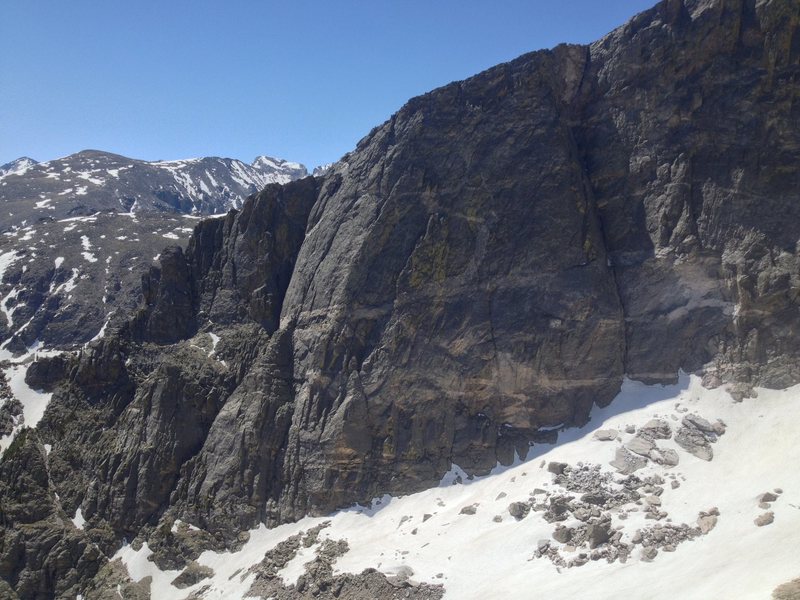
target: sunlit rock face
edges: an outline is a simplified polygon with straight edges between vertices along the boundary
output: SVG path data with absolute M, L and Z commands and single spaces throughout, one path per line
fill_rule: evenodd
M 64 373 L 36 434 L 52 448 L 48 481 L 68 515 L 78 509 L 108 549 L 134 535 L 146 539 L 164 565 L 196 559 L 200 548 L 238 547 L 240 531 L 262 524 L 275 525 L 388 493 L 405 494 L 436 484 L 453 463 L 474 475 L 528 453 L 531 444 L 553 441 L 559 427 L 586 424 L 592 407 L 612 401 L 625 377 L 648 382 L 676 382 L 680 370 L 700 373 L 709 387 L 730 382 L 741 397 L 755 384 L 781 388 L 799 381 L 800 204 L 796 201 L 800 142 L 797 108 L 800 9 L 795 2 L 663 2 L 591 46 L 568 46 L 537 52 L 412 100 L 321 176 L 268 187 L 226 217 L 200 224 L 184 249 L 169 249 L 143 279 L 143 301 L 124 326 L 52 371 Z M 202 529 L 191 544 L 171 538 L 165 524 L 175 517 Z

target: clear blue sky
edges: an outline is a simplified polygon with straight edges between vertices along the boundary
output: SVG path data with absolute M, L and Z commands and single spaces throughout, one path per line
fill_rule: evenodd
M 591 42 L 653 4 L 655 0 L 285 0 L 279 2 L 260 0 L 157 0 L 109 1 L 89 0 L 3 0 L 0 22 L 0 165 L 24 154 L 44 161 L 91 147 L 149 160 L 215 155 L 251 160 L 261 153 L 303 162 L 310 167 L 338 159 L 373 127 L 384 121 L 409 98 L 528 52 L 563 42 Z

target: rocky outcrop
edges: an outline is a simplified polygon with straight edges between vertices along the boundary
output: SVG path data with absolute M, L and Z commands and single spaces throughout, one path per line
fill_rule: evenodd
M 201 321 L 223 326 L 243 322 L 256 322 L 269 333 L 276 331 L 284 297 L 305 232 L 309 214 L 317 198 L 318 181 L 311 177 L 282 186 L 272 185 L 246 202 L 240 211 L 232 211 L 223 219 L 206 221 L 197 226 L 185 254 L 179 247 L 168 248 L 161 253 L 160 265 L 152 267 L 142 283 L 143 307 L 133 321 L 131 327 L 134 338 L 164 344 L 192 337 Z
M 224 219 L 203 223 L 185 251 L 169 250 L 144 282 L 145 305 L 130 327 L 134 339 L 164 344 L 188 338 L 203 328 L 255 322 L 274 337 L 210 425 L 196 441 L 197 456 L 184 469 L 174 501 L 210 528 L 291 519 L 309 511 L 321 512 L 384 492 L 406 492 L 437 481 L 453 462 L 474 473 L 523 455 L 542 429 L 585 423 L 592 405 L 610 402 L 625 375 L 650 381 L 673 381 L 679 369 L 707 368 L 709 377 L 770 384 L 798 380 L 788 357 L 796 357 L 798 219 L 756 219 L 766 204 L 793 212 L 787 165 L 796 164 L 800 142 L 793 127 L 789 89 L 797 70 L 790 44 L 796 9 L 780 4 L 667 3 L 657 6 L 590 47 L 568 46 L 535 53 L 412 100 L 320 179 L 310 178 L 264 191 Z
M 4 453 L 0 468 L 0 569 L 0 578 L 9 584 L 19 598 L 62 597 L 75 596 L 80 582 L 94 576 L 106 560 L 99 547 L 69 522 L 49 482 L 45 448 L 34 431 L 25 428 Z
M 800 578 L 798 578 L 778 586 L 773 592 L 772 597 L 775 600 L 797 600 L 800 596 Z
M 624 375 L 647 381 L 673 381 L 679 370 L 707 369 L 707 377 L 774 385 L 797 381 L 798 263 L 794 189 L 784 173 L 797 163 L 800 141 L 793 126 L 789 88 L 797 75 L 796 49 L 786 43 L 796 31 L 797 6 L 778 3 L 671 3 L 663 3 L 589 48 L 568 46 L 530 55 L 411 101 L 326 175 L 285 299 L 281 326 L 292 330 L 297 384 L 285 467 L 301 493 L 285 499 L 302 512 L 327 509 L 385 491 L 400 492 L 433 482 L 454 462 L 476 473 L 522 453 L 540 428 L 584 422 L 593 403 L 609 402 Z M 770 215 L 786 214 L 787 220 L 755 217 L 768 206 Z
M 578 133 L 626 318 L 626 372 L 637 379 L 658 380 L 672 377 L 679 368 L 692 372 L 711 361 L 709 380 L 740 378 L 781 387 L 798 379 L 798 310 L 800 215 L 790 181 L 800 149 L 792 98 L 796 88 L 798 48 L 791 41 L 797 34 L 798 8 L 797 2 L 666 1 L 591 46 L 581 91 L 583 108 Z
M 398 492 L 437 480 L 453 462 L 478 472 L 527 453 L 528 441 L 540 427 L 585 422 L 593 402 L 608 403 L 618 389 L 623 374 L 624 334 L 622 310 L 605 256 L 601 229 L 570 128 L 559 118 L 557 57 L 546 53 L 494 69 L 472 81 L 452 85 L 413 101 L 369 137 L 326 178 L 285 300 L 282 324 L 293 327 L 298 385 L 290 444 L 298 448 L 287 466 L 307 491 L 308 511 L 346 503 L 354 491 L 368 498 L 382 490 Z
M 283 520 L 276 505 L 287 485 L 284 467 L 286 447 L 294 409 L 291 340 L 287 332 L 279 332 L 271 338 L 264 353 L 260 355 L 215 420 L 201 451 L 185 467 L 183 477 L 174 495 L 180 512 L 189 522 L 201 524 L 212 531 L 239 531 L 247 529 L 255 522 L 265 521 L 276 522 Z
M 333 562 L 349 550 L 347 541 L 326 539 L 320 544 L 318 540 L 319 531 L 329 523 L 324 523 L 307 531 L 288 538 L 266 553 L 263 560 L 250 569 L 255 575 L 255 580 L 247 593 L 247 597 L 270 598 L 277 600 L 309 599 L 332 600 L 338 598 L 346 598 L 354 600 L 368 600 L 374 598 L 428 600 L 439 600 L 445 594 L 441 585 L 421 584 L 410 579 L 414 572 L 408 567 L 401 567 L 397 575 L 389 577 L 372 569 L 368 569 L 359 574 L 334 574 Z M 304 572 L 296 581 L 287 585 L 278 573 L 289 561 L 296 557 L 301 547 L 316 547 L 315 558 L 304 565 Z
M 667 0 L 591 46 L 566 46 L 531 54 L 412 100 L 322 176 L 267 188 L 226 217 L 199 224 L 186 250 L 168 249 L 144 281 L 142 307 L 119 334 L 82 352 L 56 392 L 39 429 L 52 448 L 49 474 L 66 510 L 80 509 L 96 529 L 149 540 L 152 548 L 179 547 L 158 523 L 181 519 L 203 529 L 220 546 L 241 544 L 239 532 L 262 522 L 272 525 L 387 493 L 406 493 L 436 483 L 454 462 L 472 475 L 527 454 L 530 443 L 552 442 L 560 428 L 586 423 L 592 406 L 610 403 L 625 376 L 652 382 L 674 381 L 680 369 L 704 373 L 709 386 L 730 382 L 778 386 L 800 381 L 800 219 L 795 172 L 800 161 L 800 132 L 793 98 L 799 85 L 798 3 L 773 1 Z M 674 466 L 678 454 L 661 452 L 656 442 L 674 434 L 668 423 L 654 421 L 617 456 L 617 467 L 628 474 L 649 461 Z M 721 432 L 699 417 L 687 417 L 673 436 L 684 450 L 710 456 L 710 444 Z M 600 523 L 585 535 L 597 544 L 609 531 Z M 186 544 L 178 563 L 196 558 L 197 547 Z M 557 501 L 550 509 L 556 521 L 565 510 Z

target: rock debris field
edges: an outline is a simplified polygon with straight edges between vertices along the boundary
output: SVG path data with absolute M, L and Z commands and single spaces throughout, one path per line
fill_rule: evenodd
M 153 598 L 233 598 L 251 596 L 266 598 L 448 598 L 527 597 L 527 582 L 534 581 L 543 598 L 573 598 L 591 584 L 594 598 L 641 597 L 646 589 L 648 598 L 747 598 L 788 597 L 795 550 L 800 546 L 800 477 L 792 466 L 800 457 L 795 445 L 800 409 L 800 387 L 782 391 L 758 390 L 758 397 L 737 402 L 724 389 L 706 390 L 696 377 L 682 376 L 677 386 L 648 386 L 627 380 L 611 407 L 594 410 L 591 422 L 584 429 L 561 431 L 556 445 L 534 445 L 526 460 L 507 468 L 497 467 L 489 476 L 470 478 L 455 465 L 437 488 L 400 498 L 385 497 L 320 518 L 308 517 L 294 524 L 252 530 L 240 551 L 231 553 L 203 552 L 185 568 L 161 572 L 148 558 L 151 549 L 137 541 L 119 551 L 114 564 L 132 585 L 150 584 Z M 198 529 L 183 522 L 173 525 L 175 536 L 201 535 Z

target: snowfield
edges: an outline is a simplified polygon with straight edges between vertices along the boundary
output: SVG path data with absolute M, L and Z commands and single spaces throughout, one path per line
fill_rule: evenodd
M 46 393 L 30 388 L 25 381 L 25 375 L 28 368 L 28 364 L 14 364 L 3 370 L 12 395 L 22 403 L 23 411 L 23 417 L 22 422 L 16 424 L 11 434 L 0 438 L 0 451 L 4 451 L 11 443 L 22 426 L 35 427 L 42 417 L 52 395 L 51 393 Z
M 561 431 L 557 446 L 536 445 L 526 460 L 509 467 L 497 467 L 490 475 L 470 480 L 455 466 L 438 487 L 405 497 L 375 499 L 369 507 L 356 506 L 323 518 L 309 518 L 269 530 L 263 526 L 250 532 L 250 540 L 236 553 L 203 552 L 197 562 L 212 568 L 215 575 L 181 591 L 170 584 L 180 571 L 160 572 L 150 560 L 147 544 L 137 551 L 127 545 L 117 553 L 135 582 L 150 575 L 153 599 L 183 598 L 200 590 L 204 599 L 244 598 L 256 576 L 248 571 L 282 540 L 327 522 L 314 545 L 300 550 L 278 573 L 286 585 L 294 585 L 324 540 L 346 540 L 350 549 L 334 561 L 334 573 L 357 573 L 372 567 L 388 575 L 410 574 L 410 581 L 443 585 L 447 599 L 525 598 L 614 600 L 625 598 L 705 600 L 717 598 L 764 599 L 780 584 L 800 576 L 800 468 L 800 386 L 780 391 L 757 389 L 758 397 L 736 403 L 724 389 L 705 390 L 696 376 L 683 376 L 673 386 L 650 386 L 626 380 L 618 397 L 608 408 L 593 410 L 591 423 L 582 429 Z M 697 535 L 658 552 L 651 562 L 641 545 L 634 545 L 626 561 L 588 558 L 592 551 L 556 541 L 553 536 L 556 526 L 580 527 L 575 517 L 549 523 L 536 507 L 519 519 L 509 513 L 509 503 L 556 497 L 565 491 L 550 468 L 550 462 L 566 463 L 578 471 L 600 464 L 598 473 L 616 490 L 623 477 L 610 464 L 618 448 L 631 442 L 638 431 L 656 416 L 671 424 L 673 436 L 658 440 L 659 451 L 676 450 L 679 464 L 671 467 L 650 461 L 634 475 L 662 482 L 653 495 L 611 510 L 613 528 L 621 533 L 621 541 L 630 544 L 640 530 L 687 524 Z M 726 430 L 712 442 L 713 460 L 702 460 L 674 441 L 684 417 L 696 415 Z M 580 566 L 559 566 L 536 549 L 553 548 L 568 564 L 584 553 Z M 700 535 L 696 524 L 702 510 L 704 515 L 718 515 L 708 531 Z M 759 527 L 754 520 L 770 511 L 775 522 Z M 616 439 L 598 440 L 600 430 L 616 430 Z M 775 500 L 758 506 L 765 492 L 774 492 Z

